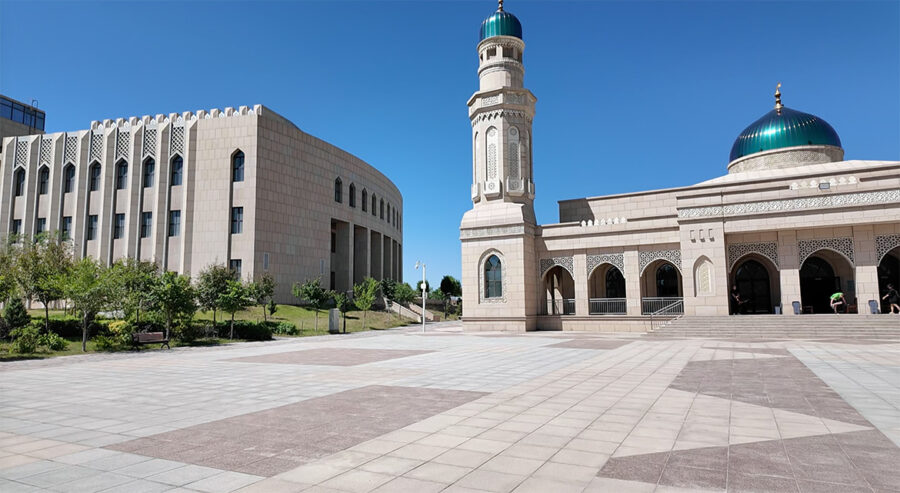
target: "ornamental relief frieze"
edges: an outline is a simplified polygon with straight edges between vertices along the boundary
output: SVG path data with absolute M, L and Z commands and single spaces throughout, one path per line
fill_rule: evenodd
M 895 248 L 900 247 L 900 235 L 895 234 L 893 235 L 880 235 L 875 237 L 876 249 L 876 258 L 878 263 L 880 263 L 888 253 Z
M 824 239 L 802 240 L 798 241 L 798 249 L 799 265 L 802 266 L 805 260 L 814 253 L 823 249 L 831 250 L 841 254 L 849 260 L 851 264 L 855 265 L 853 238 L 848 237 L 846 238 L 832 238 Z
M 587 268 L 586 270 L 588 278 L 595 268 L 605 263 L 609 264 L 615 267 L 624 275 L 625 270 L 624 267 L 624 253 L 613 253 L 611 254 L 587 255 L 586 259 L 587 261 Z
M 763 242 L 761 243 L 750 243 L 730 244 L 728 247 L 728 260 L 729 270 L 733 269 L 737 261 L 749 254 L 756 254 L 764 257 L 771 261 L 778 270 L 779 268 L 779 262 L 777 244 L 774 242 Z
M 484 228 L 467 229 L 461 230 L 460 235 L 461 239 L 469 239 L 519 234 L 524 234 L 524 226 L 520 225 L 516 226 L 507 226 Z
M 879 191 L 847 194 L 838 194 L 790 199 L 755 202 L 717 206 L 687 208 L 678 210 L 678 218 L 694 218 L 716 216 L 730 216 L 799 210 L 816 209 L 847 206 L 853 206 L 879 204 L 900 202 L 900 190 Z
M 472 126 L 474 126 L 478 123 L 485 121 L 489 121 L 501 118 L 511 121 L 514 121 L 531 123 L 532 119 L 529 115 L 522 111 L 503 109 L 494 110 L 479 114 L 471 120 Z
M 546 272 L 546 271 L 555 266 L 560 266 L 567 270 L 574 280 L 574 259 L 571 255 L 567 257 L 560 257 L 544 258 L 540 259 L 540 275 L 543 276 Z
M 680 272 L 682 269 L 682 264 L 681 251 L 676 249 L 664 250 L 642 251 L 639 252 L 639 271 L 642 275 L 646 267 L 653 262 L 657 260 L 665 260 L 671 263 L 677 267 Z

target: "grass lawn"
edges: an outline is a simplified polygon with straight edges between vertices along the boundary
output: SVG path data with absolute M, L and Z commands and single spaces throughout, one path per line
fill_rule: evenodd
M 292 322 L 301 332 L 300 336 L 321 335 L 328 332 L 328 310 L 319 310 L 318 319 L 318 331 L 314 330 L 316 317 L 315 311 L 309 308 L 290 305 L 277 305 L 277 310 L 274 316 L 268 316 L 268 320 Z M 382 311 L 369 311 L 365 316 L 365 328 L 363 328 L 363 311 L 351 311 L 346 313 L 346 329 L 347 333 L 368 330 L 378 330 L 408 325 L 414 321 L 402 317 L 392 312 Z M 261 307 L 255 306 L 235 314 L 235 320 L 263 321 L 263 315 Z M 198 311 L 195 320 L 212 320 L 212 312 Z M 218 321 L 230 321 L 230 314 L 219 311 L 215 316 Z

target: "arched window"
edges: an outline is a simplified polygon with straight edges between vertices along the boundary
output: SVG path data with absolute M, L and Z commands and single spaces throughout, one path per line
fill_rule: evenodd
M 243 151 L 238 151 L 233 155 L 232 160 L 232 178 L 233 182 L 244 182 L 244 167 L 245 157 Z
M 355 208 L 356 206 L 356 189 L 355 184 L 351 183 L 349 187 L 349 206 Z
M 609 298 L 622 298 L 626 297 L 625 284 L 625 280 L 620 270 L 616 267 L 610 267 L 606 273 L 605 279 L 606 297 Z
M 183 159 L 178 154 L 172 158 L 171 165 L 171 179 L 170 186 L 177 186 L 182 185 L 183 181 Z
M 376 216 L 377 212 L 377 201 L 376 196 L 373 192 L 371 200 L 371 212 L 373 216 Z
M 502 297 L 502 267 L 500 259 L 495 255 L 491 255 L 485 263 L 484 270 L 484 274 L 485 298 L 497 298 Z
M 336 178 L 334 182 L 334 198 L 335 202 L 342 203 L 342 182 L 340 178 Z
M 678 274 L 676 268 L 671 264 L 666 262 L 659 266 L 656 272 L 657 294 L 658 297 L 677 297 L 679 292 L 678 283 Z
M 39 195 L 43 195 L 48 193 L 49 187 L 49 177 L 50 175 L 49 168 L 43 165 L 40 169 L 38 176 L 38 191 Z
M 389 202 L 387 205 L 387 211 L 386 215 L 387 217 L 387 221 L 390 222 L 391 212 L 391 207 Z
M 123 160 L 118 162 L 116 166 L 116 190 L 122 190 L 127 188 L 128 166 L 127 162 Z
M 90 168 L 89 173 L 89 191 L 95 191 L 99 190 L 100 186 L 101 178 L 101 168 L 100 164 L 95 162 Z
M 367 212 L 368 191 L 364 188 L 361 195 L 361 207 L 363 212 Z
M 383 219 L 384 219 L 385 208 L 385 204 L 383 199 L 381 199 L 380 202 L 380 218 Z
M 70 163 L 64 168 L 63 173 L 63 189 L 64 193 L 69 193 L 74 191 L 75 181 L 75 166 Z
M 155 162 L 153 158 L 149 158 L 144 162 L 143 173 L 143 188 L 149 188 L 153 186 L 155 174 Z
M 14 196 L 21 196 L 24 194 L 25 186 L 25 170 L 22 168 L 18 168 L 14 174 L 13 182 L 14 192 Z

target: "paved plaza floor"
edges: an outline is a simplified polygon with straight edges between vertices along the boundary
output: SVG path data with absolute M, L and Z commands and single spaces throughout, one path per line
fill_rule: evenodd
M 5 492 L 314 492 L 669 492 L 692 491 L 854 492 L 900 491 L 900 341 L 648 338 L 640 334 L 584 334 L 545 332 L 527 334 L 461 333 L 456 323 L 430 325 L 428 333 L 407 329 L 204 348 L 91 355 L 0 364 L 0 491 Z

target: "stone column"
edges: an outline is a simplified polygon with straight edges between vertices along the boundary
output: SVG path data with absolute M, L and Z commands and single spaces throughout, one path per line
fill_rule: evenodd
M 586 271 L 587 267 L 586 253 L 576 253 L 573 260 L 575 297 L 575 314 L 580 316 L 589 315 L 589 303 L 588 280 Z
M 877 269 L 878 261 L 872 224 L 853 227 L 855 267 L 855 291 L 857 310 L 860 315 L 865 315 L 870 313 L 868 302 L 875 299 L 880 307 L 878 274 Z
M 799 273 L 800 268 L 796 232 L 794 231 L 778 231 L 778 258 L 780 266 L 779 276 L 780 280 L 781 301 L 783 314 L 792 315 L 794 314 L 792 302 L 796 301 L 801 302 L 801 297 Z
M 632 316 L 637 316 L 641 315 L 641 283 L 639 267 L 639 255 L 637 250 L 629 250 L 624 252 L 624 269 L 623 276 L 625 277 L 627 306 L 627 315 Z

